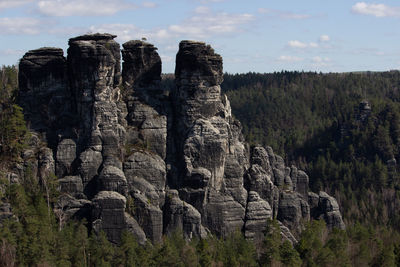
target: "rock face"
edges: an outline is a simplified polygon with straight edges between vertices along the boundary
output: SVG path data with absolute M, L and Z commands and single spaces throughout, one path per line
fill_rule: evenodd
M 108 34 L 89 34 L 70 39 L 67 59 L 59 48 L 43 48 L 27 52 L 20 62 L 20 101 L 31 129 L 39 138 L 48 143 L 49 148 L 41 149 L 33 168 L 39 178 L 53 174 L 57 175 L 62 196 L 55 208 L 67 217 L 87 217 L 95 232 L 104 231 L 112 242 L 119 243 L 122 230 L 131 231 L 140 243 L 161 241 L 162 236 L 178 228 L 182 230 L 186 238 L 205 237 L 209 232 L 224 236 L 236 230 L 243 231 L 247 238 L 260 242 L 269 219 L 276 218 L 281 222 L 282 236 L 293 242 L 302 229 L 304 221 L 319 218 L 326 220 L 329 227 L 344 227 L 336 200 L 322 191 L 317 195 L 308 191 L 308 175 L 294 167 L 287 167 L 280 156 L 274 154 L 271 148 L 258 146 L 249 149 L 242 136 L 240 123 L 232 117 L 229 101 L 221 92 L 223 77 L 222 59 L 208 44 L 192 41 L 181 41 L 176 60 L 176 87 L 169 93 L 161 87 L 161 60 L 154 46 L 142 41 L 130 41 L 122 45 L 122 73 L 120 45 L 114 41 L 115 36 Z M 33 151 L 25 151 L 25 158 L 32 157 Z

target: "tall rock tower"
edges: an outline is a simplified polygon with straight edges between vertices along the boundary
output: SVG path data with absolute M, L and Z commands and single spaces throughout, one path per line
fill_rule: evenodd
M 295 243 L 305 221 L 312 217 L 325 219 L 330 227 L 344 227 L 336 200 L 322 191 L 318 194 L 308 192 L 308 175 L 294 167 L 285 166 L 283 159 L 274 153 L 271 148 L 258 146 L 251 148 L 244 142 L 239 121 L 232 117 L 229 101 L 221 92 L 223 77 L 222 57 L 203 42 L 181 41 L 176 59 L 175 86 L 170 92 L 161 86 L 161 60 L 154 45 L 141 41 L 130 41 L 122 44 L 122 73 L 120 47 L 111 34 L 89 34 L 70 39 L 67 59 L 60 48 L 43 48 L 30 51 L 21 59 L 19 76 L 20 88 L 19 103 L 23 106 L 26 120 L 31 127 L 49 147 L 40 150 L 34 169 L 39 178 L 54 172 L 59 180 L 61 196 L 55 208 L 64 218 L 86 218 L 94 232 L 104 231 L 111 242 L 118 243 L 123 230 L 131 231 L 140 243 L 161 242 L 163 234 L 167 234 L 178 228 L 182 230 L 186 238 L 206 237 L 209 232 L 223 237 L 237 230 L 242 231 L 248 239 L 261 240 L 269 219 L 275 218 L 280 221 L 283 236 Z

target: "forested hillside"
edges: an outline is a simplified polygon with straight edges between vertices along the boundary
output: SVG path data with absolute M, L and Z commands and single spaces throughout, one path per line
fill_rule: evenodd
M 233 113 L 242 123 L 245 136 L 250 143 L 268 145 L 285 157 L 286 161 L 305 169 L 310 176 L 310 183 L 313 190 L 325 190 L 333 194 L 340 203 L 341 209 L 348 224 L 359 222 L 365 225 L 389 225 L 394 228 L 399 228 L 400 192 L 398 168 L 400 137 L 400 71 L 385 72 L 336 73 L 326 74 L 295 72 L 284 72 L 269 74 L 250 73 L 224 76 L 223 89 L 230 99 Z
M 342 208 L 348 222 L 360 221 L 354 224 L 348 223 L 346 231 L 335 229 L 329 233 L 323 221 L 313 221 L 307 224 L 298 241 L 293 247 L 288 241 L 282 242 L 276 220 L 268 223 L 263 242 L 257 246 L 247 240 L 238 232 L 223 240 L 211 235 L 206 239 L 201 240 L 194 238 L 190 241 L 184 240 L 181 233 L 177 232 L 163 238 L 160 244 L 139 245 L 131 233 L 125 232 L 119 245 L 110 244 L 103 233 L 96 237 L 87 227 L 86 221 L 62 221 L 62 212 L 54 205 L 60 197 L 57 178 L 54 176 L 45 181 L 38 181 L 28 173 L 22 181 L 10 183 L 10 178 L 5 175 L 10 166 L 20 164 L 23 151 L 30 146 L 30 136 L 25 125 L 21 110 L 15 103 L 15 97 L 18 92 L 16 67 L 3 67 L 0 71 L 1 75 L 0 100 L 1 107 L 0 126 L 0 266 L 334 266 L 400 266 L 400 238 L 398 232 L 359 214 L 366 205 L 377 214 L 383 214 L 376 203 L 362 204 L 362 199 L 373 197 L 376 202 L 388 192 L 392 192 L 392 198 L 381 204 L 388 210 L 396 210 L 394 199 L 397 191 L 397 169 L 392 158 L 397 159 L 397 118 L 398 110 L 395 96 L 398 73 L 386 73 L 374 74 L 377 80 L 365 74 L 331 75 L 295 73 L 231 75 L 225 75 L 224 89 L 230 97 L 234 113 L 242 122 L 247 138 L 253 143 L 271 145 L 285 157 L 287 162 L 293 162 L 307 168 L 310 173 L 314 188 L 324 188 L 340 197 Z M 364 85 L 374 84 L 375 89 L 354 89 L 343 90 L 343 82 L 349 75 L 352 83 Z M 371 113 L 364 116 L 359 113 L 359 103 L 366 98 L 371 106 Z M 278 86 L 277 80 L 287 80 L 290 75 L 290 82 Z M 332 88 L 325 84 L 325 79 L 330 80 Z M 382 145 L 386 147 L 370 155 Z M 134 209 L 134 202 L 126 208 Z M 376 183 L 378 176 L 382 181 Z

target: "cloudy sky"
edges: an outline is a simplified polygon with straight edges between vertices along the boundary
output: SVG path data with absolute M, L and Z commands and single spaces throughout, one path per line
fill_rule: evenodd
M 231 73 L 254 71 L 259 72 L 268 72 L 288 70 L 333 72 L 400 69 L 400 1 L 396 0 L 359 1 L 345 0 L 281 0 L 277 1 L 263 0 L 0 0 L 0 65 L 17 64 L 18 60 L 26 51 L 45 46 L 61 47 L 66 51 L 68 38 L 91 32 L 106 32 L 118 35 L 116 40 L 121 43 L 133 39 L 140 39 L 144 37 L 158 48 L 163 61 L 163 73 L 174 72 L 174 61 L 180 40 L 187 39 L 204 41 L 212 45 L 224 59 L 224 70 Z

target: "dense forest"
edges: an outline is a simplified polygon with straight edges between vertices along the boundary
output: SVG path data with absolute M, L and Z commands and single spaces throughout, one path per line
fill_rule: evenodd
M 284 72 L 269 74 L 258 74 L 254 73 L 231 75 L 227 74 L 224 78 L 223 89 L 230 99 L 233 113 L 241 121 L 246 138 L 250 143 L 268 145 L 284 157 L 286 161 L 306 170 L 310 177 L 310 186 L 315 191 L 324 190 L 332 194 L 338 199 L 347 224 L 358 222 L 363 224 L 382 225 L 398 228 L 400 205 L 399 201 L 400 191 L 399 169 L 397 163 L 400 158 L 400 71 L 387 72 L 333 73 L 325 74 L 298 72 Z
M 284 157 L 287 162 L 298 165 L 309 173 L 313 190 L 325 189 L 339 199 L 348 229 L 328 231 L 323 221 L 312 221 L 306 225 L 296 245 L 281 240 L 279 228 L 276 221 L 269 221 L 262 243 L 257 244 L 247 241 L 240 232 L 234 233 L 224 240 L 211 235 L 206 239 L 184 240 L 179 231 L 164 237 L 160 244 L 139 245 L 129 232 L 124 233 L 120 245 L 111 244 L 102 233 L 96 237 L 87 227 L 85 221 L 71 221 L 62 223 L 55 204 L 60 197 L 56 176 L 50 176 L 45 182 L 37 180 L 29 172 L 21 182 L 10 184 L 5 175 L 10 165 L 21 162 L 20 155 L 29 144 L 29 132 L 25 124 L 22 111 L 15 100 L 18 93 L 17 70 L 14 66 L 2 66 L 0 74 L 0 204 L 10 203 L 13 216 L 0 222 L 0 266 L 338 266 L 400 266 L 400 238 L 397 215 L 399 210 L 397 196 L 400 189 L 397 162 L 399 158 L 400 127 L 399 92 L 398 92 L 400 72 L 371 73 L 327 74 L 288 72 L 269 74 L 259 74 L 225 75 L 223 89 L 230 99 L 234 115 L 241 121 L 246 138 L 252 144 L 270 145 Z M 164 79 L 165 87 L 174 86 L 170 78 Z

